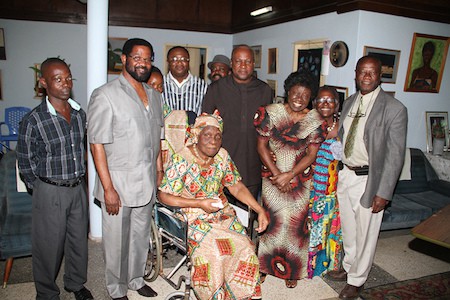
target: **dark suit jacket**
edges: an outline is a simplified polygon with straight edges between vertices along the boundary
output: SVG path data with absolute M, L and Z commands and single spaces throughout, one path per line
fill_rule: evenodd
M 399 101 L 385 92 L 381 89 L 374 103 L 366 123 L 364 131 L 364 141 L 369 157 L 369 172 L 367 185 L 364 193 L 360 201 L 362 206 L 368 208 L 372 206 L 373 197 L 376 195 L 385 199 L 391 200 L 395 186 L 402 169 L 404 160 L 406 144 L 407 128 L 407 108 Z M 355 93 L 347 99 L 344 103 L 340 120 L 339 135 L 342 139 L 344 132 L 342 125 L 359 93 Z

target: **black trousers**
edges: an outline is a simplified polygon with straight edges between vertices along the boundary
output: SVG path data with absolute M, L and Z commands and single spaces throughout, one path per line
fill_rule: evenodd
M 63 257 L 65 255 L 64 287 L 72 291 L 76 291 L 82 288 L 87 279 L 88 243 L 88 208 L 86 186 L 84 182 L 75 187 L 62 187 L 49 184 L 37 179 L 34 184 L 33 193 L 32 226 L 32 257 L 33 273 L 37 294 L 36 299 L 59 299 L 60 290 L 55 282 L 60 269 Z

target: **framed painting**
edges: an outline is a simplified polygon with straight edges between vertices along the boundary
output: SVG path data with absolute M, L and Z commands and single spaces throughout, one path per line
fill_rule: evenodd
M 0 69 L 0 100 L 3 100 L 2 91 L 2 73 Z
M 345 100 L 348 96 L 348 88 L 346 87 L 335 86 L 327 85 L 330 87 L 335 88 L 339 96 L 339 116 L 342 109 L 343 104 Z
M 277 72 L 277 66 L 278 52 L 277 48 L 269 48 L 268 51 L 268 74 L 276 74 Z
M 2 28 L 0 28 L 0 60 L 6 60 L 6 51 L 4 35 L 4 29 Z
M 42 99 L 45 93 L 45 90 L 40 83 L 39 78 L 41 77 L 40 72 L 40 68 L 41 64 L 39 63 L 35 63 L 33 67 L 29 67 L 34 70 L 34 98 L 37 99 Z
M 251 48 L 253 51 L 254 52 L 255 68 L 261 68 L 261 62 L 262 50 L 262 46 L 260 45 L 256 45 L 258 46 L 251 46 Z
M 449 137 L 448 112 L 428 112 L 427 110 L 426 115 L 427 142 L 427 152 L 433 152 L 433 145 L 436 145 L 436 139 L 444 139 L 444 146 L 443 151 L 449 151 L 450 142 Z
M 113 38 L 109 37 L 108 40 L 108 65 L 107 63 L 108 74 L 120 74 L 122 70 L 122 64 L 121 59 L 122 49 L 124 44 L 127 40 L 127 38 Z
M 409 62 L 405 80 L 404 91 L 411 92 L 417 92 L 438 93 L 440 88 L 440 87 L 448 50 L 450 38 L 448 37 L 414 33 L 410 54 Z
M 395 83 L 396 81 L 397 74 L 400 56 L 400 50 L 394 50 L 365 46 L 364 49 L 364 55 L 368 55 L 376 57 L 382 62 L 382 67 L 381 82 L 386 83 Z

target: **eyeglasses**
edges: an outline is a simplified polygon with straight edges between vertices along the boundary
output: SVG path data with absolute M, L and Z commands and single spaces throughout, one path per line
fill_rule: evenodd
M 316 104 L 322 104 L 327 103 L 329 104 L 336 103 L 336 100 L 333 98 L 324 98 L 326 97 L 314 100 L 316 101 Z
M 181 63 L 188 62 L 191 60 L 189 58 L 185 57 L 174 57 L 168 60 L 170 61 L 168 62 L 172 63 L 183 62 Z
M 151 64 L 149 63 L 153 62 L 153 57 L 149 58 L 144 58 L 137 55 L 132 56 L 130 55 L 127 56 L 129 57 L 135 62 L 143 62 L 147 64 Z

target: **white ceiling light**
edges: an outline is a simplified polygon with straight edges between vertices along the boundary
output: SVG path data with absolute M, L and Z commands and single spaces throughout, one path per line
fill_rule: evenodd
M 251 12 L 250 15 L 254 17 L 259 15 L 267 13 L 272 11 L 272 6 L 266 6 L 268 7 L 264 7 Z

